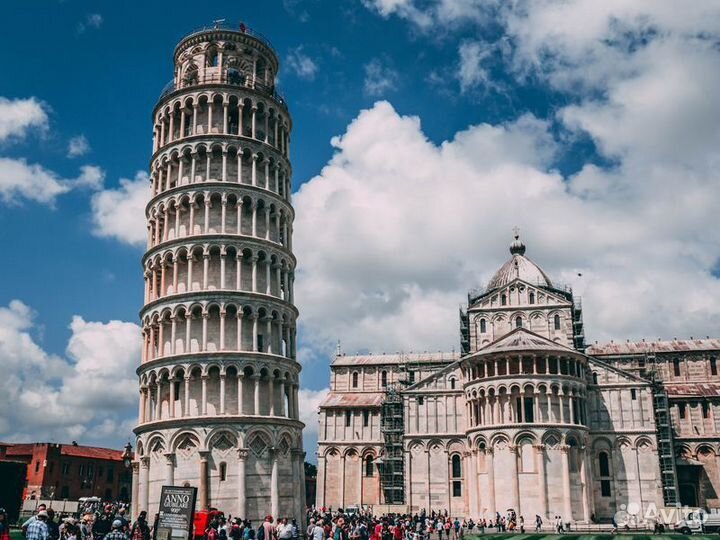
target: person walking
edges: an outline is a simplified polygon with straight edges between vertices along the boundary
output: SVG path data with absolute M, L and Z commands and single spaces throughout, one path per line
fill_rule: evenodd
M 535 532 L 538 533 L 541 531 L 543 522 L 541 516 L 536 514 L 535 519 Z

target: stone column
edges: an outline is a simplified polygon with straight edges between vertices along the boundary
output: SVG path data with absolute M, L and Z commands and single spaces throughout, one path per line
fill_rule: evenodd
M 200 461 L 199 497 L 199 502 L 200 510 L 208 510 L 209 505 L 208 500 L 208 461 L 209 451 L 199 451 Z
M 238 414 L 241 415 L 244 413 L 243 408 L 243 388 L 244 374 L 242 371 L 237 374 L 237 394 L 238 410 Z M 241 514 L 242 518 L 245 516 Z
M 225 390 L 226 374 L 221 372 L 220 377 L 220 414 L 223 415 L 225 414 Z
M 166 460 L 166 464 L 165 485 L 172 486 L 174 485 L 174 463 L 175 453 L 169 452 L 164 454 Z
M 132 471 L 132 501 L 132 505 L 131 510 L 133 519 L 136 519 L 140 511 L 139 505 L 140 503 L 139 499 L 140 469 L 140 464 L 138 461 L 134 461 L 131 463 Z
M 472 451 L 466 452 L 464 453 L 466 486 L 465 493 L 467 494 L 468 506 L 468 511 L 471 516 L 478 516 L 477 505 L 477 474 L 475 468 L 476 462 L 475 455 L 478 449 L 472 449 Z
M 139 480 L 141 492 L 140 511 L 144 510 L 147 511 L 149 507 L 149 479 L 150 457 L 142 457 L 140 460 Z
M 540 444 L 534 446 L 538 464 L 538 483 L 540 507 L 541 517 L 546 518 L 548 514 L 547 484 L 544 445 Z
M 584 446 L 579 449 L 580 469 L 580 478 L 582 489 L 582 497 L 583 519 L 586 523 L 590 523 L 590 515 L 589 492 L 588 480 L 586 468 L 586 450 Z
M 493 518 L 495 517 L 494 515 L 497 510 L 496 506 L 495 493 L 494 456 L 494 448 L 488 447 L 486 450 L 486 462 L 488 481 L 488 508 Z
M 207 415 L 207 381 L 209 377 L 208 375 L 201 375 L 201 415 Z
M 512 486 L 512 497 L 511 504 L 519 516 L 522 514 L 520 503 L 519 483 L 518 466 L 518 454 L 519 447 L 515 445 L 509 445 L 508 450 L 511 458 L 510 463 L 510 470 L 509 477 L 511 480 Z
M 236 517 L 247 518 L 246 503 L 246 462 L 248 455 L 248 450 L 243 448 L 238 449 L 238 468 L 237 491 L 237 513 Z
M 570 477 L 568 453 L 571 448 L 567 445 L 560 445 L 561 461 L 562 480 L 563 490 L 563 520 L 568 521 L 572 520 L 572 505 L 571 494 Z
M 316 506 L 320 509 L 325 506 L 325 475 L 326 461 L 325 456 L 318 453 L 317 461 L 316 500 Z
M 275 385 L 274 376 L 270 375 L 268 377 L 268 386 L 269 408 L 269 416 L 275 416 Z
M 254 379 L 254 413 L 252 413 L 256 416 L 260 414 L 260 395 L 259 390 L 260 378 L 260 374 L 253 374 L 252 378 Z
M 185 384 L 184 405 L 183 416 L 189 416 L 190 414 L 189 408 L 190 396 L 190 383 L 191 379 L 189 374 L 186 374 L 184 380 Z
M 279 508 L 279 451 L 272 447 L 270 454 L 272 463 L 271 476 L 271 514 L 274 516 L 278 516 Z
M 345 487 L 346 465 L 346 458 L 344 454 L 341 457 L 341 464 L 340 487 L 340 507 L 344 509 L 345 507 Z

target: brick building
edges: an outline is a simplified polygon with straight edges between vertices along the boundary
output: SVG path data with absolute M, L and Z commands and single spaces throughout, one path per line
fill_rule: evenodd
M 123 451 L 96 447 L 81 446 L 74 442 L 69 445 L 49 443 L 30 443 L 24 444 L 0 443 L 0 461 L 23 462 L 27 464 L 27 473 L 23 498 L 28 499 L 61 499 L 76 500 L 82 497 L 96 496 L 106 500 L 129 500 L 132 476 L 131 469 L 125 466 Z

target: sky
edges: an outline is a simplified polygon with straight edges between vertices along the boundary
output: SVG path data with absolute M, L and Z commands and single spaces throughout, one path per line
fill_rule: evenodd
M 278 83 L 293 116 L 291 143 L 299 321 L 299 358 L 303 366 L 301 405 L 308 459 L 314 460 L 318 406 L 328 388 L 329 367 L 338 339 L 345 353 L 448 350 L 459 347 L 458 312 L 469 290 L 481 287 L 507 258 L 513 227 L 518 226 L 530 256 L 558 283 L 568 284 L 583 301 L 587 342 L 717 336 L 720 325 L 720 177 L 720 2 L 704 0 L 681 4 L 663 0 L 538 0 L 531 3 L 494 0 L 338 0 L 216 1 L 206 5 L 184 1 L 40 0 L 8 3 L 0 20 L 0 234 L 5 247 L 0 286 L 0 440 L 71 442 L 120 447 L 130 440 L 137 413 L 137 367 L 141 353 L 138 319 L 143 289 L 140 261 L 145 245 L 144 205 L 149 197 L 147 171 L 152 145 L 151 112 L 164 85 L 172 78 L 172 50 L 184 35 L 217 19 L 248 25 L 270 39 L 282 62 Z

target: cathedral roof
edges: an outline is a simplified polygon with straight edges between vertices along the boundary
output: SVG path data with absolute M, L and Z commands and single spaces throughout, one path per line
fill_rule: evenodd
M 606 355 L 629 355 L 651 353 L 667 353 L 691 351 L 714 350 L 720 350 L 720 339 L 706 339 L 676 340 L 645 342 L 625 342 L 590 345 L 585 352 L 589 355 L 601 356 Z
M 450 363 L 459 359 L 459 353 L 451 352 L 426 352 L 424 353 L 405 353 L 383 354 L 351 355 L 343 355 L 336 356 L 332 363 L 332 366 L 377 365 L 396 364 L 421 363 Z
M 511 259 L 506 262 L 495 274 L 488 284 L 486 292 L 503 287 L 516 279 L 520 279 L 530 284 L 539 286 L 552 287 L 552 282 L 545 272 L 535 263 L 525 256 L 526 247 L 519 237 L 519 233 L 516 232 L 513 241 L 510 246 Z
M 578 353 L 574 349 L 547 339 L 524 328 L 515 328 L 514 330 L 497 340 L 489 344 L 475 353 L 477 355 L 491 354 L 501 352 L 541 351 L 566 353 L 571 352 Z
M 331 408 L 366 407 L 377 407 L 381 406 L 385 398 L 385 393 L 361 392 L 352 392 L 342 393 L 330 392 L 320 405 L 320 407 Z

